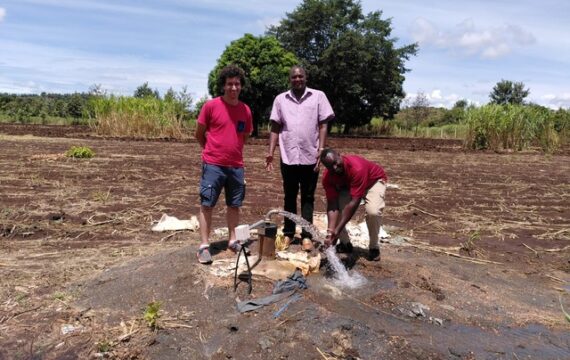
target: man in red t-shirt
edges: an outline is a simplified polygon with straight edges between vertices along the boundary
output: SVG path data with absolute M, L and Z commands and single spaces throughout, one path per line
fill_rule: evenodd
M 197 256 L 200 263 L 211 263 L 212 259 L 209 249 L 209 235 L 211 230 L 212 210 L 215 205 L 222 190 L 224 188 L 227 208 L 227 221 L 229 232 L 229 239 L 228 248 L 237 253 L 240 249 L 240 245 L 236 240 L 235 228 L 239 222 L 239 209 L 242 205 L 245 194 L 245 186 L 243 156 L 243 146 L 252 131 L 252 115 L 249 107 L 238 99 L 245 76 L 243 70 L 233 64 L 222 69 L 218 78 L 219 84 L 223 91 L 223 95 L 206 102 L 200 112 L 197 122 L 196 137 L 202 148 L 202 174 L 200 184 L 200 192 L 201 206 L 199 215 L 201 242 Z
M 322 183 L 325 190 L 327 201 L 327 211 L 328 227 L 325 245 L 329 246 L 336 243 L 339 238 L 341 243 L 337 245 L 337 252 L 352 252 L 352 247 L 345 227 L 357 210 L 360 203 L 364 200 L 366 215 L 366 222 L 370 238 L 368 259 L 372 261 L 380 261 L 380 253 L 378 241 L 378 236 L 381 224 L 381 217 L 385 204 L 384 198 L 385 194 L 387 179 L 386 173 L 382 167 L 357 155 L 341 155 L 333 149 L 325 149 L 321 154 L 321 162 L 326 168 L 323 176 Z

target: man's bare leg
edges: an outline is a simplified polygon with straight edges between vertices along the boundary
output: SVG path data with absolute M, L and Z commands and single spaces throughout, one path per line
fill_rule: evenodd
M 212 208 L 202 205 L 200 209 L 199 218 L 200 230 L 201 242 L 201 246 L 209 245 L 209 236 L 211 228 L 212 218 Z M 235 236 L 235 230 L 234 233 Z

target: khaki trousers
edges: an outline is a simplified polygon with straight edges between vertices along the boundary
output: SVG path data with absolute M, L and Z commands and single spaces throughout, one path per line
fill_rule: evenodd
M 385 206 L 385 198 L 386 186 L 383 181 L 379 180 L 371 187 L 367 191 L 364 198 L 366 215 L 365 216 L 370 239 L 369 245 L 369 249 L 379 249 L 378 235 L 380 230 L 382 213 Z M 339 194 L 339 209 L 341 213 L 345 206 L 350 202 L 351 198 L 348 190 L 342 190 Z M 339 240 L 343 243 L 347 243 L 350 241 L 346 229 L 343 229 L 339 235 Z

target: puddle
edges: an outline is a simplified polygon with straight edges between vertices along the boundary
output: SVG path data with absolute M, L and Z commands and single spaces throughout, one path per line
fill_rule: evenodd
M 500 326 L 490 330 L 486 330 L 476 327 L 461 325 L 451 325 L 443 328 L 442 331 L 448 332 L 448 341 L 456 347 L 451 350 L 460 350 L 462 345 L 463 346 L 478 354 L 484 353 L 502 355 L 508 355 L 515 354 L 519 357 L 527 357 L 545 359 L 566 359 L 570 358 L 570 333 L 555 333 L 541 325 L 531 325 L 521 328 L 515 328 L 504 326 Z
M 331 320 L 338 317 L 350 319 L 351 323 L 374 333 L 405 338 L 414 348 L 431 350 L 441 354 L 448 354 L 450 358 L 470 358 L 477 353 L 477 359 L 508 359 L 512 358 L 553 359 L 570 359 L 570 333 L 558 330 L 552 330 L 540 325 L 530 325 L 520 328 L 501 325 L 485 328 L 444 321 L 442 326 L 428 321 L 432 314 L 429 310 L 423 318 L 411 318 L 387 309 L 381 309 L 369 303 L 370 296 L 396 287 L 396 283 L 391 279 L 376 279 L 357 289 L 344 289 L 337 287 L 329 279 L 322 277 L 311 277 L 309 288 L 311 300 L 321 305 L 337 316 L 331 316 Z

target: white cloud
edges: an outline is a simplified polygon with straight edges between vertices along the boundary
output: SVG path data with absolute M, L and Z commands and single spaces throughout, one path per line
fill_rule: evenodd
M 409 93 L 406 95 L 405 102 L 408 105 L 412 103 L 417 96 L 421 93 L 425 96 L 429 103 L 429 106 L 436 107 L 448 108 L 448 109 L 453 107 L 453 105 L 459 100 L 464 98 L 454 93 L 443 95 L 441 89 L 434 89 L 429 92 L 418 91 L 417 93 Z M 475 103 L 475 101 L 467 99 L 469 103 Z
M 2 22 L 6 14 L 6 10 L 5 9 L 0 7 L 0 22 Z
M 102 1 L 80 0 L 20 0 L 20 1 L 36 5 L 56 7 L 70 10 L 76 10 L 88 12 L 104 12 L 113 14 L 121 14 L 127 16 L 133 15 L 147 17 L 155 17 L 180 18 L 193 21 L 198 21 L 203 20 L 204 16 L 199 16 L 187 11 L 178 11 L 166 9 L 163 7 L 153 7 L 149 6 L 145 7 L 135 3 L 131 5 L 121 5 L 114 3 L 107 3 Z
M 137 1 L 123 1 L 121 5 L 112 0 L 18 0 L 22 2 L 36 5 L 57 7 L 65 9 L 75 9 L 85 11 L 99 11 L 111 13 L 118 13 L 128 15 L 157 16 L 180 18 L 178 17 L 189 18 L 195 20 L 202 20 L 206 16 L 212 19 L 223 19 L 224 15 L 220 14 L 220 10 L 232 9 L 231 12 L 239 14 L 255 14 L 282 13 L 291 6 L 279 1 L 256 0 L 252 0 L 244 2 L 239 6 L 235 6 L 235 0 L 196 0 L 192 1 L 184 0 L 164 0 L 160 2 L 158 6 L 144 5 Z
M 441 90 L 437 89 L 436 89 L 432 91 L 431 94 L 428 95 L 428 99 L 430 98 L 434 100 L 438 100 L 442 99 L 441 92 Z
M 4 77 L 0 76 L 0 92 L 6 93 L 21 94 L 39 93 L 42 91 L 41 87 L 36 83 L 32 81 L 28 81 L 24 83 L 16 83 Z
M 498 44 L 494 46 L 490 46 L 484 49 L 481 55 L 484 58 L 490 59 L 497 58 L 501 57 L 508 54 L 511 50 L 509 46 L 503 43 L 504 44 Z
M 540 99 L 542 100 L 541 103 L 546 104 L 546 106 L 553 109 L 566 108 L 566 109 L 570 108 L 570 93 L 562 93 L 560 94 L 546 94 L 541 96 Z
M 4 57 L 5 63 L 0 63 L 0 73 L 13 74 L 10 79 L 0 76 L 0 92 L 14 92 L 35 93 L 43 91 L 52 92 L 61 92 L 86 91 L 92 84 L 101 84 L 103 88 L 111 92 L 124 95 L 131 94 L 138 86 L 147 80 L 152 88 L 156 88 L 163 94 L 170 86 L 177 90 L 186 85 L 196 98 L 201 96 L 206 92 L 207 74 L 189 70 L 181 64 L 177 64 L 167 61 L 156 61 L 126 56 L 116 56 L 93 54 L 50 46 L 43 46 L 21 42 L 6 41 L 0 44 L 0 52 Z M 28 78 L 33 78 L 35 82 L 29 83 L 24 81 Z M 53 73 L 60 74 L 54 77 Z
M 271 26 L 275 26 L 279 24 L 282 18 L 278 17 L 266 17 L 261 19 L 257 20 L 256 24 L 261 31 L 263 32 Z
M 501 57 L 511 53 L 514 48 L 533 44 L 536 40 L 533 34 L 524 30 L 520 26 L 507 24 L 502 26 L 482 29 L 477 28 L 472 19 L 467 19 L 460 23 L 453 29 L 445 30 L 441 30 L 434 24 L 428 20 L 420 17 L 415 20 L 410 31 L 414 40 L 425 46 L 432 45 L 436 47 L 468 55 L 473 55 L 488 59 L 493 59 Z

